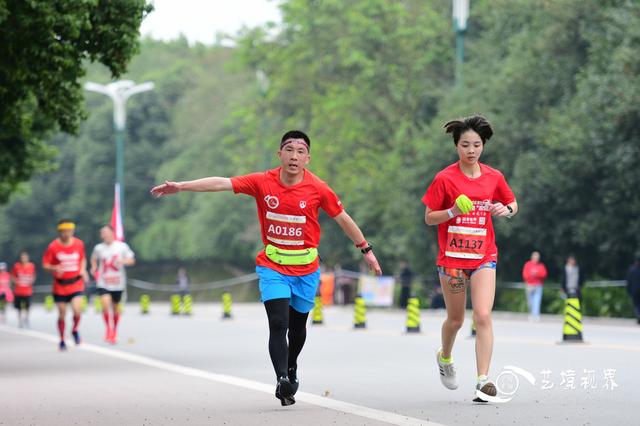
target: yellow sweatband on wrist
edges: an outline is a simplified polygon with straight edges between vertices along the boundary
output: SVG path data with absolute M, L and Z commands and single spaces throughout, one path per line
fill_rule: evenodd
M 464 214 L 468 214 L 469 212 L 474 210 L 474 206 L 473 203 L 467 195 L 461 194 L 456 198 L 455 203 L 458 209 Z

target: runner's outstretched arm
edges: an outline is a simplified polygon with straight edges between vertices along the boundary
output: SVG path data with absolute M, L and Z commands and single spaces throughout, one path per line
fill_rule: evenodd
M 345 234 L 352 240 L 356 247 L 363 248 L 361 243 L 366 243 L 365 237 L 359 227 L 347 213 L 344 211 L 334 218 L 334 219 L 342 229 Z M 364 258 L 372 271 L 376 273 L 376 275 L 382 275 L 382 271 L 376 258 L 372 251 L 369 251 L 364 254 Z
M 166 182 L 151 189 L 151 194 L 156 197 L 174 194 L 181 191 L 200 192 L 213 192 L 232 191 L 232 186 L 230 178 L 220 177 L 209 177 L 190 181 L 178 182 L 164 181 Z

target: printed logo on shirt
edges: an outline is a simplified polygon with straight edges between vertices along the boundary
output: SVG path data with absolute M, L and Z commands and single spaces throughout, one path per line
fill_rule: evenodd
M 264 199 L 267 205 L 270 209 L 276 209 L 279 205 L 279 199 L 275 196 L 268 195 L 264 197 Z
M 111 271 L 115 272 L 119 272 L 119 267 L 115 265 L 118 260 L 118 255 L 114 255 L 109 259 L 104 259 L 103 262 L 103 273 L 107 274 Z
M 300 204 L 299 205 L 301 209 L 304 209 L 306 206 L 306 201 L 300 201 Z
M 62 272 L 74 272 L 79 270 L 79 264 L 80 254 L 76 252 L 72 253 L 68 253 L 58 252 L 56 256 L 62 268 Z
M 476 210 L 483 211 L 489 211 L 492 205 L 491 200 L 487 199 L 480 201 L 473 201 L 474 206 Z

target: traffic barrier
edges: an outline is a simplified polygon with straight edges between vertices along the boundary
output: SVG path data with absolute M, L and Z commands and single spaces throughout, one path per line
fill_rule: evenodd
M 45 310 L 48 312 L 52 312 L 54 307 L 54 299 L 52 295 L 46 295 L 44 301 Z
M 81 304 L 80 302 L 81 307 L 81 311 L 82 313 L 86 312 L 86 311 L 88 307 L 88 299 L 86 295 L 82 295 L 81 298 Z
M 563 336 L 563 342 L 582 343 L 583 339 L 582 330 L 583 332 L 582 317 L 580 303 L 579 299 L 575 297 L 568 297 L 565 302 Z
M 102 311 L 102 305 L 101 300 L 99 296 L 95 296 L 94 299 L 94 312 L 97 313 L 101 313 Z
M 226 292 L 222 294 L 223 314 L 222 318 L 224 319 L 228 319 L 232 318 L 232 297 L 230 293 Z
M 312 324 L 314 324 L 318 325 L 323 324 L 323 307 L 322 303 L 321 298 L 320 296 L 316 296 L 314 300 L 314 306 L 312 314 Z
M 150 296 L 147 294 L 142 294 L 140 298 L 140 304 L 141 314 L 149 314 L 150 304 Z
M 174 315 L 179 315 L 181 310 L 180 308 L 181 306 L 181 296 L 178 294 L 173 294 L 170 299 L 171 303 L 171 314 Z
M 187 294 L 183 296 L 182 301 L 183 306 L 182 307 L 182 313 L 185 315 L 191 315 L 192 313 L 192 296 L 189 294 Z
M 415 297 L 412 297 L 407 300 L 407 312 L 406 329 L 407 333 L 420 333 L 420 316 L 419 299 Z
M 361 297 L 356 297 L 354 303 L 354 328 L 358 329 L 362 329 L 366 328 L 366 308 L 364 299 Z
M 476 327 L 475 320 L 472 320 L 471 328 L 471 332 L 470 337 L 475 337 L 476 335 Z

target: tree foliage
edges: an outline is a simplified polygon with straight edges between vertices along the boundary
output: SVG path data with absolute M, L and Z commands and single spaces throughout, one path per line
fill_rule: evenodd
M 230 176 L 275 166 L 279 138 L 286 129 L 306 129 L 313 140 L 311 168 L 334 188 L 374 246 L 387 271 L 404 258 L 425 275 L 431 277 L 437 247 L 435 229 L 424 226 L 421 197 L 436 172 L 457 159 L 451 140 L 441 129 L 446 120 L 480 111 L 494 124 L 495 136 L 486 146 L 483 161 L 504 171 L 518 198 L 521 213 L 511 221 L 497 220 L 497 239 L 501 251 L 500 278 L 518 281 L 520 269 L 532 250 L 540 249 L 553 277 L 564 257 L 574 252 L 589 276 L 620 277 L 638 247 L 640 198 L 638 194 L 640 147 L 636 130 L 640 112 L 640 4 L 625 0 L 474 0 L 466 40 L 463 86 L 454 85 L 454 41 L 448 4 L 438 2 L 373 0 L 290 0 L 282 3 L 283 21 L 275 34 L 268 28 L 248 28 L 237 36 L 237 49 L 146 40 L 127 77 L 154 80 L 158 89 L 131 102 L 127 147 L 127 235 L 142 259 L 217 259 L 248 267 L 260 242 L 253 201 L 229 194 L 186 194 L 153 201 L 146 193 L 154 181 L 187 179 L 210 175 Z M 90 117 L 76 138 L 58 135 L 52 144 L 60 146 L 59 171 L 37 177 L 30 186 L 31 193 L 17 197 L 1 213 L 0 246 L 5 254 L 19 246 L 42 247 L 58 214 L 77 216 L 84 233 L 92 233 L 109 216 L 112 194 L 113 152 L 108 100 L 89 98 Z M 355 264 L 360 256 L 326 215 L 321 253 L 327 263 Z M 267 76 L 268 86 L 256 80 L 256 72 Z M 108 77 L 108 72 L 93 67 L 94 76 Z
M 45 142 L 56 129 L 74 134 L 83 116 L 81 79 L 84 75 L 86 61 L 99 62 L 108 67 L 113 77 L 117 77 L 124 72 L 127 64 L 138 48 L 139 27 L 144 15 L 153 9 L 145 0 L 84 0 L 44 1 L 0 0 L 0 102 L 0 202 L 6 201 L 19 183 L 28 180 L 34 172 L 46 169 L 54 150 Z

